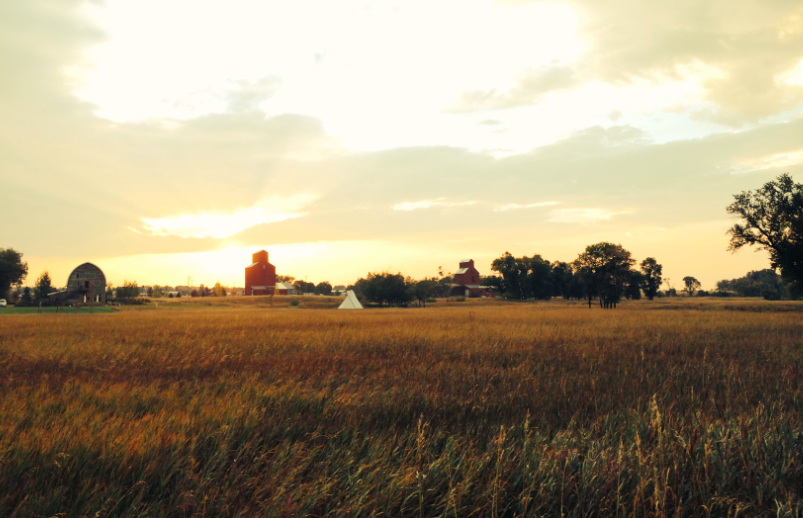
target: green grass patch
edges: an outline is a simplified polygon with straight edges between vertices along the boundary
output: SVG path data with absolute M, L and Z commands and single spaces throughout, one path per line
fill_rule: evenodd
M 0 308 L 0 315 L 17 315 L 42 314 L 106 314 L 115 312 L 114 308 L 106 306 L 94 306 L 92 307 L 44 307 L 40 308 L 36 307 L 8 307 Z

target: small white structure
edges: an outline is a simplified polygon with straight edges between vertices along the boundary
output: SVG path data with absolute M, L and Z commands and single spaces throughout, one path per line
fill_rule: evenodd
M 339 309 L 363 309 L 363 307 L 352 290 L 348 290 L 346 293 L 346 297 L 342 304 L 339 307 Z

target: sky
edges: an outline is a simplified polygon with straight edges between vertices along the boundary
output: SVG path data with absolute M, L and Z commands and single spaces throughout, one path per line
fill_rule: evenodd
M 757 188 L 784 172 L 803 180 L 803 6 L 802 2 L 749 0 L 646 2 L 639 0 L 494 1 L 452 0 L 363 1 L 163 0 L 0 0 L 0 247 L 20 250 L 30 265 L 28 285 L 45 269 L 61 287 L 72 269 L 87 260 L 97 264 L 115 286 L 126 280 L 146 285 L 224 284 L 241 286 L 252 253 L 265 248 L 279 274 L 346 285 L 369 272 L 392 271 L 419 278 L 456 270 L 460 259 L 473 258 L 481 274 L 490 274 L 491 261 L 505 252 L 570 262 L 589 244 L 606 241 L 622 244 L 638 261 L 655 256 L 673 285 L 692 275 L 712 290 L 717 282 L 770 266 L 765 252 L 727 252 L 727 230 L 737 221 L 724 210 L 736 193 Z

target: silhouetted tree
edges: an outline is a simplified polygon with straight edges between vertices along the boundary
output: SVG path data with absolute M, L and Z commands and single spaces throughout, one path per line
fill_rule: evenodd
M 293 283 L 294 289 L 296 294 L 300 294 L 315 293 L 315 284 L 311 283 L 301 280 L 297 280 Z
M 641 300 L 641 288 L 644 282 L 643 274 L 638 271 L 632 270 L 627 280 L 627 284 L 624 291 L 624 295 L 627 299 L 636 300 Z
M 574 271 L 572 265 L 568 263 L 558 261 L 552 264 L 551 281 L 554 296 L 560 296 L 565 299 L 569 299 L 572 298 L 572 287 L 574 275 Z
M 649 300 L 653 300 L 655 297 L 662 283 L 662 265 L 658 264 L 655 258 L 649 257 L 641 261 L 640 268 L 642 275 L 644 293 Z
M 600 297 L 600 306 L 606 309 L 616 307 L 622 296 L 631 276 L 631 267 L 635 262 L 630 253 L 620 245 L 607 242 L 601 242 L 587 247 L 574 262 L 574 266 L 586 290 L 589 308 L 594 297 Z
M 316 294 L 328 296 L 332 294 L 332 286 L 328 281 L 324 281 L 320 283 L 315 287 L 315 292 Z
M 412 285 L 412 291 L 413 297 L 421 306 L 426 307 L 427 300 L 434 299 L 438 291 L 438 279 L 433 277 L 434 278 L 427 278 L 417 281 L 411 281 Z
M 25 287 L 20 298 L 19 305 L 22 306 L 30 306 L 34 303 L 32 291 L 30 287 Z
M 517 258 L 507 252 L 501 256 L 492 262 L 491 269 L 502 276 L 496 281 L 492 281 L 497 284 L 500 294 L 508 298 L 523 300 L 532 298 L 544 300 L 548 300 L 553 295 L 552 272 L 552 264 L 538 255 L 531 257 L 524 256 Z
M 695 291 L 701 287 L 701 283 L 695 278 L 690 276 L 683 277 L 684 286 L 684 290 L 690 298 L 694 295 Z
M 20 285 L 25 279 L 28 272 L 28 267 L 27 262 L 22 261 L 23 254 L 11 248 L 5 249 L 0 248 L 0 298 L 6 298 L 10 289 L 14 285 Z
M 139 296 L 141 291 L 136 281 L 130 281 L 124 280 L 124 284 L 116 289 L 116 299 L 128 299 L 135 298 Z
M 521 259 L 527 267 L 527 279 L 528 289 L 526 294 L 527 298 L 533 298 L 539 300 L 548 300 L 552 297 L 553 291 L 553 286 L 551 281 L 552 275 L 552 266 L 550 262 L 544 259 L 539 255 L 535 255 L 529 259 L 525 257 Z
M 51 279 L 48 271 L 44 271 L 37 279 L 35 285 L 35 293 L 36 301 L 40 302 L 48 300 L 48 294 L 54 291 Z
M 412 291 L 408 288 L 408 284 L 401 273 L 391 274 L 387 272 L 381 273 L 369 273 L 363 283 L 358 282 L 362 296 L 366 298 L 369 302 L 377 303 L 381 306 L 386 303 L 389 305 L 402 306 L 406 305 L 412 300 L 413 296 Z
M 776 180 L 768 182 L 756 191 L 747 191 L 734 196 L 735 201 L 727 207 L 728 213 L 740 216 L 743 221 L 734 225 L 729 231 L 731 237 L 728 250 L 734 252 L 747 245 L 769 252 L 772 267 L 780 270 L 783 276 L 795 284 L 797 289 L 803 288 L 803 184 L 794 183 L 790 175 L 782 174 Z
M 762 296 L 766 298 L 774 300 L 782 298 L 793 298 L 789 286 L 785 279 L 773 269 L 763 269 L 765 270 L 752 271 L 740 278 L 729 280 L 722 280 L 717 283 L 717 291 L 719 295 L 725 295 L 732 293 L 742 297 L 757 297 Z

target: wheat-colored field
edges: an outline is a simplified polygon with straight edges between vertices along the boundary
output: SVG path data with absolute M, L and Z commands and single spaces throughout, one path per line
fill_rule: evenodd
M 333 310 L 339 300 L 310 297 L 294 308 L 278 296 L 271 308 L 269 299 L 191 299 L 92 315 L 28 315 L 0 317 L 0 516 L 213 516 L 801 516 L 803 506 L 803 305 L 796 303 L 673 300 L 629 302 L 610 312 L 576 303 L 441 302 L 425 309 Z

